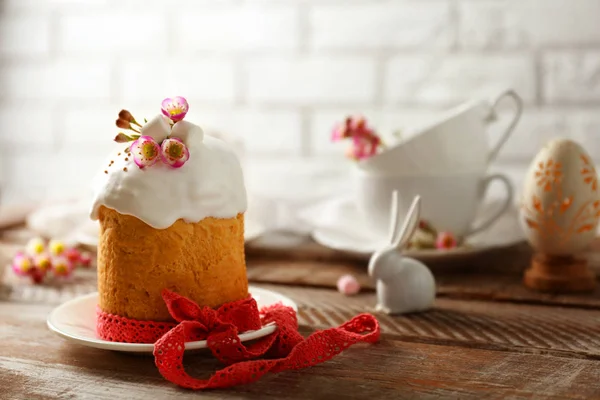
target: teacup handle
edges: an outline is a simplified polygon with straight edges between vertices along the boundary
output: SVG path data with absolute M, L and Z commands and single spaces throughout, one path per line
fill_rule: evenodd
M 509 179 L 504 174 L 493 174 L 486 177 L 481 184 L 484 185 L 484 192 L 481 199 L 484 199 L 491 183 L 496 180 L 501 181 L 506 188 L 506 197 L 502 205 L 491 215 L 487 219 L 475 226 L 470 228 L 464 236 L 466 237 L 474 234 L 486 229 L 505 213 L 511 205 L 513 200 L 513 186 Z
M 490 152 L 488 156 L 488 164 L 494 161 L 498 155 L 499 152 L 504 145 L 515 128 L 522 114 L 523 102 L 521 98 L 514 90 L 511 89 L 504 92 L 497 97 L 492 106 L 490 115 L 494 115 L 499 104 L 504 98 L 508 97 L 513 99 L 516 106 L 516 110 L 514 115 L 510 123 L 505 130 L 498 141 L 495 146 Z

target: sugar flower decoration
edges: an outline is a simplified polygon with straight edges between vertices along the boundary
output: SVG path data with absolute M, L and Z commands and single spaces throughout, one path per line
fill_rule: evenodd
M 160 148 L 158 144 L 152 137 L 148 136 L 141 136 L 131 144 L 130 151 L 134 159 L 135 164 L 139 167 L 142 168 L 148 167 L 153 165 L 159 160 L 160 154 Z
M 376 154 L 380 148 L 384 147 L 383 142 L 375 130 L 369 127 L 364 117 L 347 117 L 344 122 L 337 124 L 332 131 L 331 140 L 335 142 L 347 139 L 351 139 L 351 145 L 346 152 L 347 157 L 357 161 L 371 157 Z
M 47 242 L 40 238 L 34 238 L 28 242 L 23 252 L 18 252 L 14 257 L 11 265 L 13 273 L 22 277 L 28 277 L 33 283 L 38 284 L 42 283 L 47 276 L 58 278 L 66 278 L 72 275 L 76 268 L 86 268 L 90 267 L 92 261 L 89 253 L 84 253 L 73 247 L 67 246 L 63 241 L 54 239 Z
M 183 97 L 178 96 L 171 98 L 166 98 L 162 101 L 161 106 L 161 110 L 164 115 L 168 117 L 174 122 L 181 121 L 185 117 L 189 110 L 189 106 L 187 100 Z
M 33 267 L 33 263 L 31 257 L 26 254 L 19 252 L 14 256 L 12 264 L 12 269 L 14 273 L 20 276 L 26 276 L 30 271 Z
M 34 257 L 34 266 L 44 272 L 46 272 L 51 269 L 52 265 L 52 262 L 50 257 L 46 254 L 41 254 Z
M 184 165 L 189 158 L 189 151 L 187 147 L 180 139 L 176 138 L 168 138 L 163 141 L 161 147 L 161 158 L 164 163 L 174 168 L 178 168 Z
M 61 255 L 65 250 L 65 243 L 59 240 L 53 239 L 49 242 L 48 246 L 51 253 L 51 254 L 56 255 Z
M 457 241 L 455 237 L 452 233 L 448 232 L 440 232 L 437 237 L 436 240 L 436 248 L 439 249 L 449 249 L 457 247 Z
M 28 241 L 26 248 L 27 252 L 30 254 L 36 255 L 41 254 L 45 251 L 44 241 L 40 238 L 33 238 Z
M 73 265 L 66 257 L 61 256 L 55 257 L 52 261 L 52 268 L 55 276 L 60 277 L 66 277 L 70 276 L 73 269 Z

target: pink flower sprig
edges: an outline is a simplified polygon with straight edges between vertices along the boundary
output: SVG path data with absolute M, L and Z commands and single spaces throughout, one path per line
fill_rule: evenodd
M 332 132 L 331 140 L 335 142 L 347 139 L 351 139 L 351 145 L 346 152 L 346 156 L 354 160 L 361 160 L 371 157 L 377 153 L 379 149 L 384 147 L 383 142 L 375 130 L 369 127 L 364 117 L 347 117 L 344 122 L 337 124 L 334 128 Z
M 172 98 L 166 98 L 162 101 L 161 106 L 161 110 L 163 114 L 169 118 L 174 122 L 180 121 L 184 119 L 189 110 L 189 106 L 187 101 L 184 97 L 180 96 L 176 96 Z
M 151 129 L 162 129 L 165 131 L 151 136 L 142 134 L 145 130 L 138 131 L 133 125 L 143 128 L 135 119 L 129 111 L 122 109 L 115 124 L 119 127 L 125 129 L 133 130 L 136 133 L 129 135 L 121 132 L 113 139 L 119 143 L 133 142 L 125 151 L 131 154 L 136 165 L 141 169 L 152 166 L 158 162 L 159 160 L 173 168 L 180 168 L 187 162 L 190 156 L 189 149 L 181 139 L 174 137 L 169 137 L 174 125 L 184 119 L 189 109 L 189 105 L 186 99 L 180 96 L 174 96 L 176 97 L 164 99 L 161 104 L 161 111 L 165 116 L 169 118 L 169 124 L 161 124 L 161 121 Z M 158 141 L 153 137 L 162 137 L 167 137 Z M 147 123 L 146 118 L 143 122 Z
M 30 278 L 33 283 L 38 284 L 42 284 L 44 280 L 50 273 L 54 278 L 63 279 L 67 279 L 71 277 L 74 270 L 80 267 L 88 268 L 91 264 L 91 256 L 87 253 L 81 252 L 75 248 L 67 247 L 62 241 L 56 240 L 52 240 L 47 243 L 40 238 L 34 238 L 29 241 L 24 251 L 16 253 L 12 261 L 12 271 L 18 276 Z

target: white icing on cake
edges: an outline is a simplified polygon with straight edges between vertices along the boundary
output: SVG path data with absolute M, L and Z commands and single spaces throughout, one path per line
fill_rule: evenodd
M 231 218 L 247 210 L 247 199 L 241 166 L 237 157 L 227 144 L 221 140 L 204 134 L 201 128 L 186 121 L 181 121 L 175 124 L 171 137 L 179 137 L 187 146 L 190 153 L 190 159 L 180 168 L 172 168 L 160 161 L 149 167 L 141 169 L 134 163 L 133 157 L 124 152 L 132 143 L 120 144 L 108 158 L 104 167 L 93 181 L 93 202 L 91 218 L 97 221 L 99 206 L 104 206 L 122 214 L 134 216 L 156 229 L 166 229 L 179 219 L 192 223 L 196 223 L 207 217 L 224 218 Z M 151 136 L 159 142 L 168 135 L 168 118 L 159 115 L 144 126 L 141 134 Z

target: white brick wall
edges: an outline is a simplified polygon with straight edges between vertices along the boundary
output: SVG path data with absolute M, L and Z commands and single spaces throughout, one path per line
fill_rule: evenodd
M 527 103 L 533 102 L 535 95 L 535 86 L 534 63 L 532 57 L 527 54 L 465 54 L 441 55 L 410 56 L 402 55 L 393 57 L 386 67 L 385 80 L 386 80 L 385 95 L 387 101 L 407 103 L 414 102 L 426 104 L 455 104 L 469 97 L 483 96 L 499 92 L 507 88 L 514 88 Z
M 207 51 L 221 52 L 230 51 L 248 52 L 266 50 L 292 50 L 298 48 L 299 40 L 299 34 L 297 13 L 295 7 L 276 7 L 242 7 L 238 8 L 224 7 L 214 10 L 204 10 L 200 9 L 196 12 L 177 15 L 174 18 L 175 39 L 178 50 L 193 53 Z
M 0 53 L 3 58 L 13 58 L 31 56 L 42 56 L 48 54 L 50 50 L 50 20 L 44 16 L 38 15 L 24 15 L 16 19 L 10 20 L 2 20 L 2 24 L 0 24 Z
M 364 113 L 389 141 L 392 132 L 399 129 L 407 135 L 442 110 L 474 96 L 489 95 L 507 87 L 515 87 L 527 103 L 522 121 L 500 155 L 496 168 L 507 172 L 519 184 L 525 167 L 544 142 L 558 135 L 579 140 L 598 161 L 600 155 L 600 0 L 180 0 L 175 3 L 164 0 L 4 0 L 0 5 L 0 187 L 4 202 L 81 193 L 112 144 L 114 115 L 123 107 L 151 118 L 163 97 L 181 93 L 191 101 L 190 119 L 212 130 L 226 133 L 245 142 L 250 186 L 266 193 L 272 189 L 277 171 L 326 171 L 313 189 L 317 193 L 341 186 L 327 183 L 348 169 L 342 155 L 344 145 L 333 145 L 329 140 L 331 126 L 349 113 Z M 495 140 L 502 123 L 490 129 L 490 140 Z M 303 182 L 301 178 L 279 180 L 282 184 Z
M 545 99 L 548 103 L 572 103 L 577 104 L 588 102 L 600 103 L 600 50 L 582 51 L 552 51 L 545 54 L 542 60 L 543 76 L 543 91 Z
M 449 2 L 442 0 L 427 2 L 415 0 L 400 2 L 375 2 L 363 4 L 355 4 L 343 7 L 336 5 L 315 6 L 310 9 L 310 46 L 316 49 L 415 49 L 425 47 L 439 46 L 448 47 L 451 43 L 453 27 L 451 22 Z
M 308 57 L 285 58 L 277 57 L 264 57 L 248 61 L 244 67 L 244 77 L 247 84 L 247 100 L 251 102 L 276 104 L 280 103 L 306 105 L 324 103 L 356 103 L 367 104 L 375 99 L 376 86 L 375 73 L 375 62 L 366 57 L 356 56 L 327 57 L 323 56 L 312 56 Z
M 496 1 L 459 0 L 459 44 L 465 48 L 490 49 L 527 48 L 557 45 L 568 47 L 572 46 L 591 45 L 600 43 L 600 30 L 598 26 L 598 15 L 600 15 L 600 3 L 596 0 L 518 0 Z
M 179 93 L 187 98 L 193 105 L 197 101 L 210 104 L 214 103 L 233 104 L 236 94 L 236 85 L 235 66 L 231 61 L 206 58 L 192 60 L 176 57 L 168 59 L 162 58 L 146 58 L 133 61 L 121 61 L 116 67 L 117 89 L 115 95 L 124 106 L 133 102 L 150 102 L 158 97 L 158 111 L 160 111 L 160 102 L 165 97 L 164 93 Z
M 93 55 L 97 56 L 118 54 L 135 56 L 140 53 L 165 54 L 168 48 L 167 21 L 161 13 L 152 13 L 144 12 L 138 13 L 124 12 L 119 9 L 105 13 L 95 13 L 83 14 L 79 12 L 66 12 L 57 17 L 58 29 L 57 46 L 59 52 L 82 56 Z

